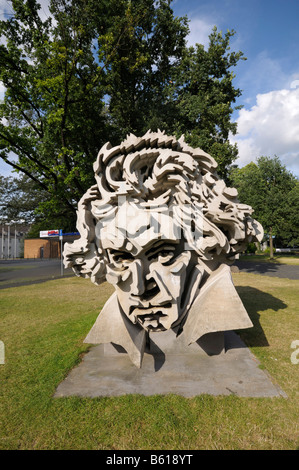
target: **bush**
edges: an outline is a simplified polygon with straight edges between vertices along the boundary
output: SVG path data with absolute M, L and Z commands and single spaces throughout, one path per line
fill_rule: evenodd
M 256 247 L 255 243 L 252 242 L 248 244 L 246 251 L 246 253 L 250 253 L 254 254 L 257 250 L 257 245 Z

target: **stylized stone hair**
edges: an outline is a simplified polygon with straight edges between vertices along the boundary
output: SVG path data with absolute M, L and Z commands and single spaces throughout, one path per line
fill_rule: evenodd
M 90 278 L 96 285 L 105 280 L 107 259 L 105 251 L 102 247 L 100 234 L 96 233 L 96 227 L 99 221 L 116 216 L 119 197 L 124 196 L 138 201 L 145 210 L 165 204 L 172 207 L 174 216 L 178 218 L 178 222 L 185 221 L 182 231 L 188 242 L 203 261 L 212 259 L 214 255 L 231 258 L 243 250 L 249 242 L 263 239 L 263 230 L 260 224 L 251 217 L 253 211 L 250 206 L 239 203 L 236 189 L 227 187 L 216 173 L 217 163 L 211 156 L 198 148 L 194 149 L 186 144 L 183 137 L 178 140 L 159 131 L 156 133 L 149 131 L 141 138 L 131 135 L 118 146 L 112 147 L 109 142 L 102 147 L 94 164 L 94 170 L 96 182 L 79 201 L 77 215 L 77 229 L 82 237 L 71 244 L 65 244 L 64 261 L 66 267 L 72 267 L 77 275 Z M 198 226 L 202 235 L 200 243 L 193 237 L 194 229 Z M 186 214 L 181 218 L 181 213 L 185 207 L 189 207 L 189 223 L 186 223 Z

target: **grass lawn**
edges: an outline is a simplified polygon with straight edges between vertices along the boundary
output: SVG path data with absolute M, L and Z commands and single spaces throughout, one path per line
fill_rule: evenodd
M 299 445 L 299 364 L 291 363 L 291 354 L 296 351 L 290 347 L 293 340 L 299 340 L 299 282 L 251 274 L 238 273 L 233 275 L 235 284 L 254 324 L 254 328 L 243 331 L 241 335 L 272 377 L 285 392 L 289 398 L 242 398 L 234 396 L 217 396 L 202 395 L 191 399 L 173 395 L 144 397 L 139 395 L 90 399 L 74 397 L 53 398 L 56 387 L 79 361 L 81 356 L 89 347 L 82 341 L 97 318 L 98 312 L 113 289 L 110 285 L 94 286 L 90 281 L 73 277 L 27 286 L 0 290 L 0 339 L 5 343 L 5 364 L 0 365 L 0 421 L 0 449 L 79 449 L 138 450 L 253 449 L 297 449 Z

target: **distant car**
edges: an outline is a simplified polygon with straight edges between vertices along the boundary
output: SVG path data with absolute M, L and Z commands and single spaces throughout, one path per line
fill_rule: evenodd
M 277 253 L 290 253 L 291 251 L 291 249 L 289 248 L 276 248 L 275 251 Z

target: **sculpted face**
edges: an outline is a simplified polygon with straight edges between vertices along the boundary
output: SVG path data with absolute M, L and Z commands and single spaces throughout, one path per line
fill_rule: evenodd
M 176 230 L 172 218 L 164 214 L 156 214 L 160 223 L 150 224 L 143 210 L 135 208 L 133 215 L 124 217 L 124 209 L 122 208 L 113 223 L 102 228 L 99 234 L 103 247 L 106 251 L 108 261 L 106 279 L 115 287 L 119 303 L 124 313 L 134 324 L 139 323 L 145 330 L 158 331 L 167 330 L 179 323 L 186 312 L 186 305 L 190 299 L 192 275 L 197 258 L 194 252 L 184 250 L 184 241 Z M 117 219 L 117 226 L 114 225 Z
M 251 217 L 252 208 L 238 201 L 236 189 L 227 187 L 216 172 L 217 163 L 211 156 L 199 149 L 190 147 L 181 136 L 179 140 L 160 131 L 154 132 L 148 131 L 143 137 L 137 137 L 131 134 L 115 148 L 108 141 L 100 150 L 93 167 L 95 182 L 79 201 L 77 227 L 81 237 L 64 248 L 65 268 L 71 267 L 78 276 L 89 278 L 97 285 L 106 280 L 115 286 L 117 297 L 113 295 L 103 308 L 85 341 L 94 344 L 111 342 L 123 346 L 135 364 L 140 367 L 146 337 L 145 332 L 165 331 L 177 327 L 189 344 L 208 332 L 249 327 L 248 317 L 238 305 L 233 321 L 219 302 L 214 305 L 214 297 L 225 296 L 226 292 L 221 283 L 228 287 L 229 305 L 237 295 L 234 290 L 230 296 L 231 277 L 227 269 L 236 255 L 244 250 L 249 242 L 263 240 L 263 230 L 260 224 Z M 124 314 L 133 324 L 124 321 Z
M 139 323 L 144 329 L 154 331 L 161 331 L 169 329 L 182 319 L 184 313 L 184 304 L 183 297 L 186 287 L 186 282 L 192 265 L 190 252 L 182 252 L 182 241 L 176 240 L 155 239 L 142 248 L 134 240 L 129 243 L 129 249 L 117 250 L 111 247 L 106 249 L 110 262 L 107 267 L 107 280 L 115 286 L 119 302 L 124 312 L 133 323 Z

